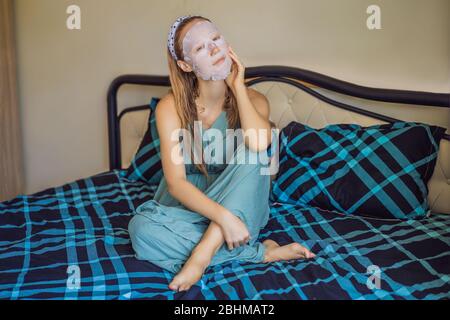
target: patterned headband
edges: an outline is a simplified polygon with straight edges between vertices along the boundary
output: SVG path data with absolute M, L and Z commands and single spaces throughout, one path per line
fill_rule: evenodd
M 192 15 L 186 15 L 178 18 L 176 20 L 172 25 L 170 29 L 170 31 L 168 35 L 168 47 L 173 58 L 174 58 L 176 62 L 178 59 L 176 55 L 174 46 L 175 38 L 175 34 L 177 29 L 181 22 L 190 17 L 192 17 Z

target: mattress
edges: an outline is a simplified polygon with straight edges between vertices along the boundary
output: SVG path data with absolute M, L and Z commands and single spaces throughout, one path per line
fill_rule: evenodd
M 317 256 L 311 260 L 295 260 L 265 264 L 235 261 L 207 268 L 201 280 L 187 292 L 173 292 L 167 287 L 174 275 L 146 261 L 139 261 L 134 256 L 127 229 L 128 223 L 138 206 L 153 197 L 156 186 L 126 179 L 123 170 L 112 170 L 30 195 L 23 195 L 0 204 L 0 299 L 235 299 L 441 299 L 450 297 L 450 216 L 435 214 L 423 221 L 379 220 L 348 216 L 311 207 L 302 207 L 280 203 L 271 203 L 270 220 L 260 234 L 260 240 L 273 239 L 282 245 L 295 241 L 308 246 Z

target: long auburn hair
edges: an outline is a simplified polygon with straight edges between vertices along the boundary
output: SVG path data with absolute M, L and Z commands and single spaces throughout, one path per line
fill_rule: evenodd
M 187 130 L 194 138 L 194 121 L 198 121 L 198 115 L 195 100 L 199 95 L 199 91 L 198 80 L 194 72 L 185 72 L 178 66 L 167 47 L 167 55 L 169 70 L 169 75 L 171 86 L 168 92 L 174 95 L 175 104 L 178 115 L 181 121 L 181 128 Z M 225 101 L 223 107 L 226 112 L 229 128 L 237 129 L 239 125 L 239 113 L 236 99 L 231 89 L 227 86 Z M 205 20 L 211 22 L 209 19 L 201 16 L 192 16 L 182 21 L 179 25 L 174 36 L 174 47 L 176 55 L 179 59 L 184 60 L 182 45 L 182 39 L 180 39 L 181 30 L 191 21 L 197 19 Z M 201 163 L 196 163 L 192 162 L 208 179 L 209 177 L 203 155 L 203 150 L 197 150 L 201 156 Z M 191 161 L 193 158 L 192 147 L 190 151 Z

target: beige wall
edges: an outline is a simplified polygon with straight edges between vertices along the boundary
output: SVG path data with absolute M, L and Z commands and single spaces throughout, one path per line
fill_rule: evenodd
M 440 92 L 448 92 L 450 87 L 449 65 L 450 49 L 450 6 L 448 0 L 369 0 L 312 1 L 304 0 L 189 1 L 107 0 L 15 0 L 15 11 L 18 55 L 19 97 L 24 144 L 26 192 L 30 193 L 108 170 L 107 124 L 106 119 L 106 90 L 113 77 L 126 73 L 167 74 L 165 55 L 166 37 L 170 24 L 177 16 L 188 13 L 205 15 L 217 24 L 246 66 L 267 65 L 290 65 L 323 73 L 348 81 L 368 86 Z M 370 31 L 365 27 L 366 9 L 371 4 L 381 5 L 383 30 Z M 66 7 L 71 4 L 80 5 L 82 12 L 82 31 L 69 31 L 66 27 Z M 435 122 L 450 124 L 449 113 L 440 113 Z M 134 103 L 135 97 L 130 97 L 125 102 Z

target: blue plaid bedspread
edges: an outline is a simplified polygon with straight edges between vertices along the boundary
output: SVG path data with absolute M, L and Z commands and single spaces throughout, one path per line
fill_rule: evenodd
M 308 245 L 317 256 L 314 260 L 296 260 L 266 264 L 257 264 L 235 261 L 208 268 L 200 282 L 186 292 L 175 293 L 166 287 L 174 275 L 148 262 L 135 259 L 127 231 L 128 223 L 138 205 L 152 198 L 156 187 L 125 179 L 122 171 L 114 170 L 30 195 L 23 195 L 0 204 L 0 298 L 5 299 L 264 299 L 438 299 L 450 297 L 450 217 L 437 214 L 423 221 L 385 221 L 346 216 L 313 208 L 305 208 L 279 203 L 271 203 L 271 215 L 268 225 L 261 231 L 260 240 L 271 238 L 283 245 L 295 241 Z

